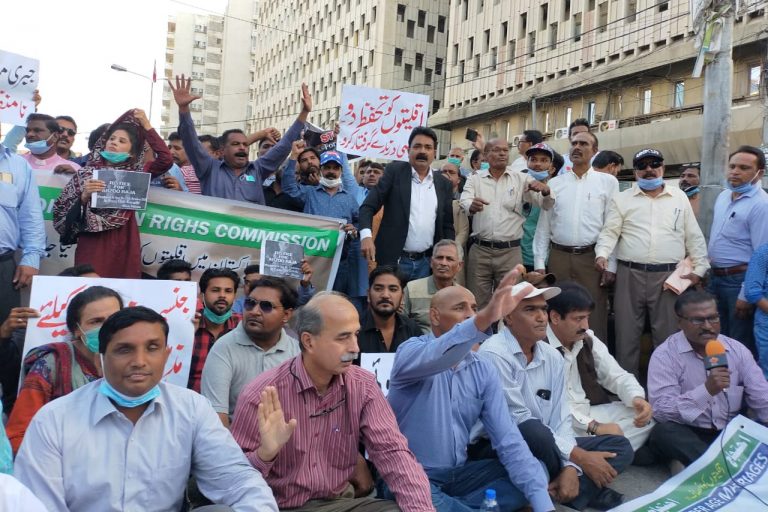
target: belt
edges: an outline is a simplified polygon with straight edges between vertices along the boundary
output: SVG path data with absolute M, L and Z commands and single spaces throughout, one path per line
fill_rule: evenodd
M 422 252 L 418 252 L 402 251 L 400 256 L 411 260 L 416 260 L 421 259 L 427 257 L 431 257 L 433 250 L 431 246 L 430 248 Z
M 658 264 L 645 264 L 633 262 L 622 260 L 618 260 L 618 263 L 624 266 L 626 266 L 632 269 L 637 269 L 642 271 L 653 272 L 666 272 L 675 270 L 677 266 L 677 263 Z
M 588 253 L 594 250 L 596 244 L 593 244 L 585 246 L 566 246 L 551 242 L 551 246 L 555 249 L 564 252 L 577 255 L 584 254 Z
M 744 263 L 735 266 L 727 267 L 712 268 L 712 273 L 717 276 L 725 276 L 744 273 L 747 272 L 748 264 Z
M 480 246 L 487 247 L 494 249 L 507 249 L 517 247 L 521 245 L 520 239 L 508 241 L 502 241 L 484 240 L 477 238 L 473 237 L 471 242 Z
M 0 255 L 0 262 L 8 261 L 9 260 L 13 259 L 15 252 L 16 251 L 8 251 L 8 252 L 1 254 Z

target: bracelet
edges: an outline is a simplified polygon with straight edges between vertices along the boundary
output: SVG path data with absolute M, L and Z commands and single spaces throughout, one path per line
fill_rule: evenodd
M 600 424 L 600 423 L 595 420 L 592 420 L 589 424 L 587 428 L 587 433 L 592 436 L 597 435 L 597 429 L 599 428 Z

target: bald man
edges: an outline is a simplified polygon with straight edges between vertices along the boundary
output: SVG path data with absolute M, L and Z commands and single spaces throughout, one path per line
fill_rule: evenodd
M 467 511 L 480 509 L 486 488 L 495 488 L 501 510 L 515 510 L 530 504 L 536 512 L 555 510 L 547 489 L 547 477 L 540 463 L 534 458 L 516 426 L 506 412 L 503 392 L 493 365 L 479 359 L 471 349 L 486 338 L 491 325 L 513 310 L 524 296 L 534 289 L 529 283 L 512 290 L 523 269 L 519 266 L 504 277 L 485 308 L 475 314 L 477 307 L 473 294 L 465 288 L 456 286 L 443 288 L 433 296 L 430 309 L 431 333 L 405 342 L 398 349 L 390 378 L 390 391 L 388 397 L 400 427 L 417 459 L 424 468 L 430 481 L 433 504 L 437 510 Z M 499 458 L 467 461 L 467 448 L 470 438 L 470 430 L 479 419 L 482 423 Z
M 491 167 L 487 170 L 481 170 L 467 179 L 460 200 L 461 207 L 472 217 L 471 247 L 468 255 L 466 269 L 466 284 L 476 297 L 479 307 L 484 307 L 494 289 L 498 287 L 502 277 L 516 265 L 522 263 L 521 241 L 524 223 L 533 206 L 547 210 L 554 206 L 555 200 L 547 184 L 536 180 L 528 173 L 514 171 L 509 165 L 509 152 L 507 140 L 496 138 L 489 141 L 484 148 L 484 157 Z

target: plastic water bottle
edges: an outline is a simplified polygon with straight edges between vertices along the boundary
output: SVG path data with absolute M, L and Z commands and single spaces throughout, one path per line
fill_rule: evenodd
M 481 508 L 481 512 L 500 512 L 499 506 L 496 500 L 496 491 L 493 489 L 487 489 L 485 492 L 485 499 Z

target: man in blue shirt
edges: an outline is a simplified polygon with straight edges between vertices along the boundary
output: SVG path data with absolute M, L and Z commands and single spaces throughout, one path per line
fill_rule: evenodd
M 765 171 L 766 161 L 765 156 L 760 149 L 750 146 L 741 146 L 730 156 L 726 176 L 726 187 L 716 199 L 708 247 L 712 273 L 708 290 L 716 296 L 721 324 L 721 332 L 725 335 L 740 341 L 756 355 L 753 332 L 752 307 L 740 294 L 748 265 L 753 252 L 761 245 L 768 242 L 768 196 L 760 184 Z
M 486 306 L 475 314 L 476 302 L 471 292 L 463 287 L 453 286 L 438 291 L 432 299 L 430 313 L 431 333 L 405 342 L 398 348 L 390 379 L 389 401 L 396 415 L 400 429 L 409 441 L 409 447 L 424 468 L 430 480 L 433 503 L 438 512 L 467 512 L 480 509 L 486 488 L 495 488 L 501 510 L 516 510 L 530 503 L 536 512 L 555 510 L 548 492 L 547 478 L 542 466 L 532 455 L 518 429 L 506 412 L 504 397 L 497 372 L 491 363 L 479 359 L 472 350 L 474 345 L 485 340 L 491 326 L 514 308 L 534 288 L 528 283 L 513 295 L 511 291 L 522 270 L 520 265 L 506 275 Z M 499 458 L 474 461 L 466 460 L 471 428 L 480 420 Z
M 20 306 L 20 289 L 30 285 L 33 276 L 38 274 L 40 259 L 46 255 L 46 239 L 41 205 L 38 187 L 28 163 L 22 158 L 0 144 L 0 324 L 7 318 L 12 308 Z M 19 266 L 15 263 L 14 254 L 19 247 L 22 251 Z M 25 325 L 19 325 L 14 328 L 25 327 Z
M 189 106 L 194 101 L 202 97 L 190 93 L 191 79 L 187 79 L 182 75 L 177 77 L 175 87 L 168 81 L 178 107 L 180 123 L 178 129 L 184 148 L 201 184 L 203 195 L 253 202 L 264 206 L 265 202 L 262 186 L 264 179 L 276 171 L 278 167 L 290 153 L 292 142 L 299 139 L 309 113 L 312 109 L 312 100 L 306 84 L 302 84 L 302 109 L 296 120 L 277 144 L 256 161 L 248 161 L 248 139 L 244 132 L 238 129 L 226 130 L 221 137 L 223 147 L 220 160 L 211 156 L 198 139 L 191 116 Z

